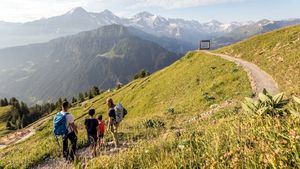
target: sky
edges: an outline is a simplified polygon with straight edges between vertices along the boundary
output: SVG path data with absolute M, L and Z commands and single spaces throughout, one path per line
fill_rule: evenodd
M 124 17 L 130 17 L 139 12 L 145 11 L 166 17 L 173 18 L 180 18 L 205 22 L 215 19 L 226 23 L 234 21 L 247 21 L 251 20 L 256 21 L 263 19 L 268 19 L 277 20 L 291 18 L 300 18 L 300 0 L 0 0 L 0 21 L 15 22 L 25 22 L 43 18 L 48 18 L 52 16 L 62 15 L 73 8 L 78 7 L 82 7 L 88 11 L 95 12 L 99 12 L 107 9 L 119 16 Z

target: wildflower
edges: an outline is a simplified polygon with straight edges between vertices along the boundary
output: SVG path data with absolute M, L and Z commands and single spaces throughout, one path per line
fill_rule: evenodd
M 182 150 L 186 147 L 183 145 L 178 145 L 178 148 Z

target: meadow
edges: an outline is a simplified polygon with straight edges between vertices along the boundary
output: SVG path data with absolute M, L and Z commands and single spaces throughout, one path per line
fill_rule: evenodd
M 122 142 L 138 144 L 127 151 L 122 152 L 111 157 L 107 156 L 101 156 L 88 163 L 94 167 L 109 166 L 115 165 L 119 167 L 128 168 L 133 164 L 146 167 L 154 162 L 151 158 L 157 158 L 163 160 L 156 162 L 158 166 L 165 166 L 158 164 L 163 163 L 169 164 L 164 157 L 169 155 L 160 144 L 165 145 L 169 150 L 174 148 L 173 153 L 176 153 L 178 149 L 174 147 L 173 131 L 186 130 L 182 134 L 182 138 L 190 138 L 189 133 L 193 133 L 197 134 L 200 130 L 201 125 L 197 126 L 199 121 L 189 123 L 189 119 L 196 118 L 212 108 L 229 100 L 235 102 L 244 98 L 252 95 L 250 83 L 247 78 L 247 74 L 239 67 L 233 63 L 224 60 L 217 57 L 210 56 L 199 52 L 191 52 L 181 59 L 172 65 L 147 77 L 135 80 L 120 89 L 110 92 L 106 92 L 94 98 L 72 108 L 70 111 L 78 119 L 76 123 L 80 126 L 79 137 L 79 148 L 83 148 L 86 144 L 85 130 L 83 126 L 85 115 L 89 108 L 95 108 L 98 114 L 103 114 L 107 119 L 105 101 L 108 97 L 112 97 L 117 102 L 122 102 L 128 110 L 129 114 L 122 123 L 120 133 Z M 56 158 L 61 155 L 59 148 L 52 134 L 52 126 L 51 121 L 40 127 L 35 135 L 25 141 L 1 150 L 0 155 L 0 167 L 13 168 L 29 168 L 41 163 L 48 158 Z M 153 156 L 150 154 L 157 149 L 162 149 L 162 152 Z M 118 159 L 118 156 L 123 156 L 121 163 L 113 163 Z M 145 157 L 151 155 L 151 157 L 145 159 L 143 155 L 140 151 L 146 152 Z M 83 161 L 77 161 L 76 164 L 79 168 Z M 150 121 L 160 125 L 147 125 Z M 175 158 L 184 157 L 184 154 L 180 153 Z M 108 134 L 106 140 L 111 140 L 110 134 Z M 143 156 L 132 156 L 132 154 L 137 155 L 139 154 Z M 107 164 L 102 162 L 107 160 Z M 99 161 L 102 165 L 97 165 Z M 136 160 L 131 161 L 132 157 Z M 151 146 L 147 152 L 148 146 Z
M 4 135 L 9 133 L 11 131 L 7 130 L 6 129 L 6 123 L 9 115 L 8 113 L 10 112 L 11 108 L 10 106 L 5 106 L 7 107 L 0 107 L 0 137 Z
M 285 28 L 275 31 L 261 35 L 258 35 L 251 38 L 230 46 L 222 48 L 216 51 L 218 53 L 222 53 L 230 55 L 244 59 L 249 61 L 257 65 L 271 75 L 274 79 L 279 85 L 282 91 L 286 92 L 289 96 L 290 94 L 299 95 L 300 93 L 300 30 L 300 26 L 291 27 Z

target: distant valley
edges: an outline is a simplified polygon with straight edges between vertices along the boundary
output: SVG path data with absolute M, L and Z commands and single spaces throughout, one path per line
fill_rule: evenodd
M 59 97 L 70 97 L 82 91 L 86 91 L 93 86 L 98 86 L 102 89 L 106 89 L 111 87 L 115 87 L 118 82 L 125 83 L 132 80 L 134 74 L 143 69 L 153 72 L 171 64 L 181 56 L 177 54 L 169 51 L 154 42 L 141 38 L 142 36 L 152 39 L 150 35 L 119 25 L 110 25 L 94 30 L 80 33 L 75 35 L 53 40 L 49 42 L 25 46 L 8 48 L 0 50 L 1 67 L 0 78 L 1 87 L 0 92 L 6 97 L 10 97 L 14 96 L 32 103 L 40 101 L 50 101 Z
M 213 40 L 213 48 L 221 47 L 241 40 L 254 35 L 270 31 L 287 26 L 295 25 L 300 23 L 300 19 L 289 19 L 280 21 L 264 20 L 256 22 L 251 21 L 247 22 L 240 22 L 222 23 L 216 20 L 212 20 L 211 22 L 203 23 L 193 20 L 188 20 L 172 18 L 167 18 L 146 12 L 141 12 L 130 18 L 126 18 L 118 17 L 109 10 L 105 10 L 99 13 L 87 12 L 84 8 L 79 7 L 71 10 L 63 15 L 49 18 L 42 19 L 24 23 L 16 23 L 0 22 L 0 48 L 24 45 L 35 43 L 46 42 L 52 39 L 98 28 L 102 26 L 113 24 L 117 24 L 136 28 L 157 37 L 162 37 L 175 39 L 195 50 L 200 39 L 209 39 Z M 184 53 L 190 49 L 185 48 L 178 51 Z

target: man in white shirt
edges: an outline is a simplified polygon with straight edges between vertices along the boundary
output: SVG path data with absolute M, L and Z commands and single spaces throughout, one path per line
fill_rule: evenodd
M 64 115 L 67 114 L 66 116 L 68 131 L 68 135 L 67 133 L 64 137 L 63 135 L 63 155 L 66 160 L 69 160 L 74 161 L 74 159 L 77 147 L 77 138 L 76 134 L 78 133 L 77 128 L 77 127 L 74 122 L 75 122 L 73 115 L 67 112 L 69 107 L 69 103 L 67 102 L 63 102 L 62 107 L 62 111 L 60 112 Z M 70 141 L 71 145 L 71 149 L 69 152 L 68 145 L 68 140 Z

